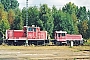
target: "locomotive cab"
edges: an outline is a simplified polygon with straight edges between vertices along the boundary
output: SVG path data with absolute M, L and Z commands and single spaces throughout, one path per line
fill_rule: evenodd
M 66 36 L 67 32 L 65 31 L 55 31 L 55 44 L 57 45 L 61 45 L 65 43 L 66 43 Z
M 58 41 L 65 41 L 60 39 L 65 39 L 66 37 L 66 33 L 68 32 L 64 31 L 55 31 L 55 39 Z

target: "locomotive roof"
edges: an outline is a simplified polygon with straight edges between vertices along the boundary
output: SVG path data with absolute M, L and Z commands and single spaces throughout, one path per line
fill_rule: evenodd
M 54 31 L 57 33 L 68 33 L 65 31 Z

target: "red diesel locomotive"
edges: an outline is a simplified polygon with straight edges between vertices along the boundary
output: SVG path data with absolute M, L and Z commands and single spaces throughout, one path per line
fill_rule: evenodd
M 43 44 L 47 43 L 48 39 L 47 38 L 47 31 L 40 31 L 40 27 L 35 27 L 33 24 L 32 27 L 28 26 L 24 26 L 23 30 L 6 30 L 6 39 L 8 44 L 11 45 L 11 44 L 15 45 L 19 44 L 22 45 L 26 43 L 27 40 L 29 45 L 31 44 L 40 45 L 38 44 Z
M 47 31 L 42 31 L 41 32 L 40 27 L 35 27 L 33 24 L 32 27 L 28 26 L 24 26 L 23 30 L 6 30 L 6 40 L 9 45 L 24 45 L 26 43 L 29 45 L 33 45 L 31 44 L 38 45 L 42 45 L 49 44 L 49 42 L 51 42 L 55 44 L 56 45 L 60 45 L 65 44 L 70 45 L 70 41 L 73 41 L 74 45 L 79 45 L 83 44 L 83 40 L 82 35 L 71 35 L 66 33 L 68 32 L 64 31 L 55 31 L 55 35 L 54 40 L 50 41 L 52 40 L 47 39 Z
M 73 44 L 76 45 L 83 45 L 83 40 L 82 35 L 79 35 L 69 34 L 68 35 L 66 31 L 55 31 L 55 42 L 53 42 L 57 45 L 60 45 L 65 44 L 70 45 L 70 42 L 73 41 Z

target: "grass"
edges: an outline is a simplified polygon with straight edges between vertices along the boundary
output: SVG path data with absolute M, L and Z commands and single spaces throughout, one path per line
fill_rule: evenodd
M 90 46 L 74 46 L 71 48 L 68 46 L 26 46 L 28 47 L 24 46 L 6 46 L 8 45 L 4 46 L 1 45 L 0 48 L 0 50 L 4 49 L 9 50 L 65 50 L 78 51 L 86 50 L 90 50 Z
M 82 51 L 86 50 L 90 50 L 90 46 L 74 46 L 73 49 L 76 49 Z
M 46 50 L 50 50 L 51 51 L 52 50 L 57 51 L 58 50 L 62 51 L 67 50 L 74 52 L 80 52 L 82 50 L 90 50 L 90 46 L 73 46 L 71 49 L 70 46 L 26 46 L 28 47 L 24 46 L 13 46 L 3 45 L 5 46 L 1 45 L 0 47 L 0 51 L 1 50 L 5 49 L 4 50 L 17 51 L 23 51 L 24 50 L 26 54 L 26 51 L 29 51 L 32 50 L 30 51 L 34 50 L 41 51 Z M 31 57 L 23 57 L 19 60 L 33 60 L 29 58 Z M 35 60 L 42 60 L 40 59 L 36 58 L 38 59 L 32 59 Z M 75 58 L 71 59 L 74 60 L 78 60 Z M 68 60 L 70 59 L 65 59 Z M 46 53 L 48 53 L 47 51 Z M 18 58 L 20 58 L 19 56 Z M 29 52 L 27 52 L 27 53 L 28 53 Z M 34 52 L 33 51 L 33 53 L 34 53 Z M 17 59 L 16 58 L 16 60 L 17 60 Z
M 90 39 L 88 39 L 87 42 L 84 43 L 84 45 L 89 45 L 90 47 Z
M 61 46 L 26 46 L 28 47 L 24 46 L 2 46 L 1 44 L 0 49 L 48 49 L 46 50 L 51 49 L 51 50 L 55 49 L 53 50 L 61 49 L 65 49 L 66 48 L 67 49 L 69 47 Z
M 68 47 L 64 46 L 26 46 L 28 47 L 24 46 L 2 46 L 1 44 L 0 49 L 13 49 L 14 50 L 21 49 L 25 50 L 23 49 L 39 49 L 44 50 L 42 49 L 51 50 L 64 49 L 70 49 Z

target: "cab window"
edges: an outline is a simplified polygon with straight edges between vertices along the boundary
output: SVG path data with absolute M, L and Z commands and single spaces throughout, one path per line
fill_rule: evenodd
M 58 37 L 60 37 L 60 35 L 62 34 L 58 33 Z
M 36 28 L 34 28 L 34 32 L 36 32 Z
M 62 36 L 65 36 L 65 33 L 62 33 Z
M 28 31 L 33 31 L 33 29 L 32 28 L 28 28 Z

